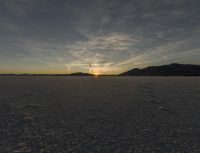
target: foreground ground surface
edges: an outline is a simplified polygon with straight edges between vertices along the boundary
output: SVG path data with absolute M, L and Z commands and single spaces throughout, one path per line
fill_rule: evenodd
M 196 153 L 200 152 L 200 77 L 188 77 L 101 77 L 97 78 L 89 77 L 0 77 L 0 152 L 3 153 L 131 153 L 162 152 L 171 153 L 175 152 Z

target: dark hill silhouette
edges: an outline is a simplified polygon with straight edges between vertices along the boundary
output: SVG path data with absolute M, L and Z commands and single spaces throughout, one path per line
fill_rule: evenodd
M 0 74 L 0 76 L 95 76 L 93 74 L 78 72 L 77 73 L 65 74 Z
M 76 72 L 78 73 L 73 73 L 67 75 L 69 76 L 95 76 L 92 74 L 88 73 Z
M 120 74 L 119 75 L 120 76 L 200 76 L 200 65 L 184 64 L 173 63 L 168 65 L 154 66 L 150 66 L 142 69 L 136 68 Z M 0 74 L 0 76 L 95 76 L 92 74 L 88 73 L 76 72 L 78 73 L 64 74 Z M 118 75 L 100 75 L 101 76 L 118 76 Z
M 152 66 L 141 69 L 137 68 L 135 68 L 126 72 L 120 74 L 120 76 L 200 76 L 200 65 L 185 64 L 171 63 L 173 64 L 157 66 Z

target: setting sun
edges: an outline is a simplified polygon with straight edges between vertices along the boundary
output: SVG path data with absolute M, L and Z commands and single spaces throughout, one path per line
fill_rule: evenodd
M 94 75 L 96 76 L 94 77 L 97 77 L 102 74 L 101 71 L 102 70 L 98 67 L 94 67 L 90 64 L 89 74 L 90 73 Z
M 99 70 L 91 70 L 90 73 L 94 75 L 96 76 L 94 77 L 97 77 L 102 74 L 100 72 Z

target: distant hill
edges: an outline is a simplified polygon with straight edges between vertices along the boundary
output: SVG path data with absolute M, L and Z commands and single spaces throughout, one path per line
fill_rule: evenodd
M 135 68 L 126 72 L 119 74 L 119 76 L 200 76 L 200 65 L 184 64 L 173 63 L 168 65 L 154 66 L 150 66 L 145 68 L 139 69 L 140 68 Z M 92 74 L 88 73 L 76 72 L 78 73 L 64 74 L 0 74 L 0 76 L 95 76 Z M 116 75 L 99 75 L 102 76 L 118 76 Z
M 200 65 L 185 64 L 171 63 L 173 64 L 158 66 L 152 66 L 144 68 L 143 69 L 135 68 L 126 72 L 120 74 L 120 76 L 200 76 Z
M 0 74 L 0 76 L 95 76 L 93 74 L 78 72 L 77 73 L 65 74 Z
M 78 73 L 73 73 L 67 75 L 69 76 L 95 76 L 92 74 L 88 73 L 76 72 Z

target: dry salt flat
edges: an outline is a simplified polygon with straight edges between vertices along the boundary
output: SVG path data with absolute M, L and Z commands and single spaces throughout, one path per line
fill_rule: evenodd
M 200 153 L 200 77 L 97 77 L 39 77 L 25 77 L 19 76 L 17 77 L 0 77 L 0 153 L 147 153 L 151 152 L 158 153 Z

